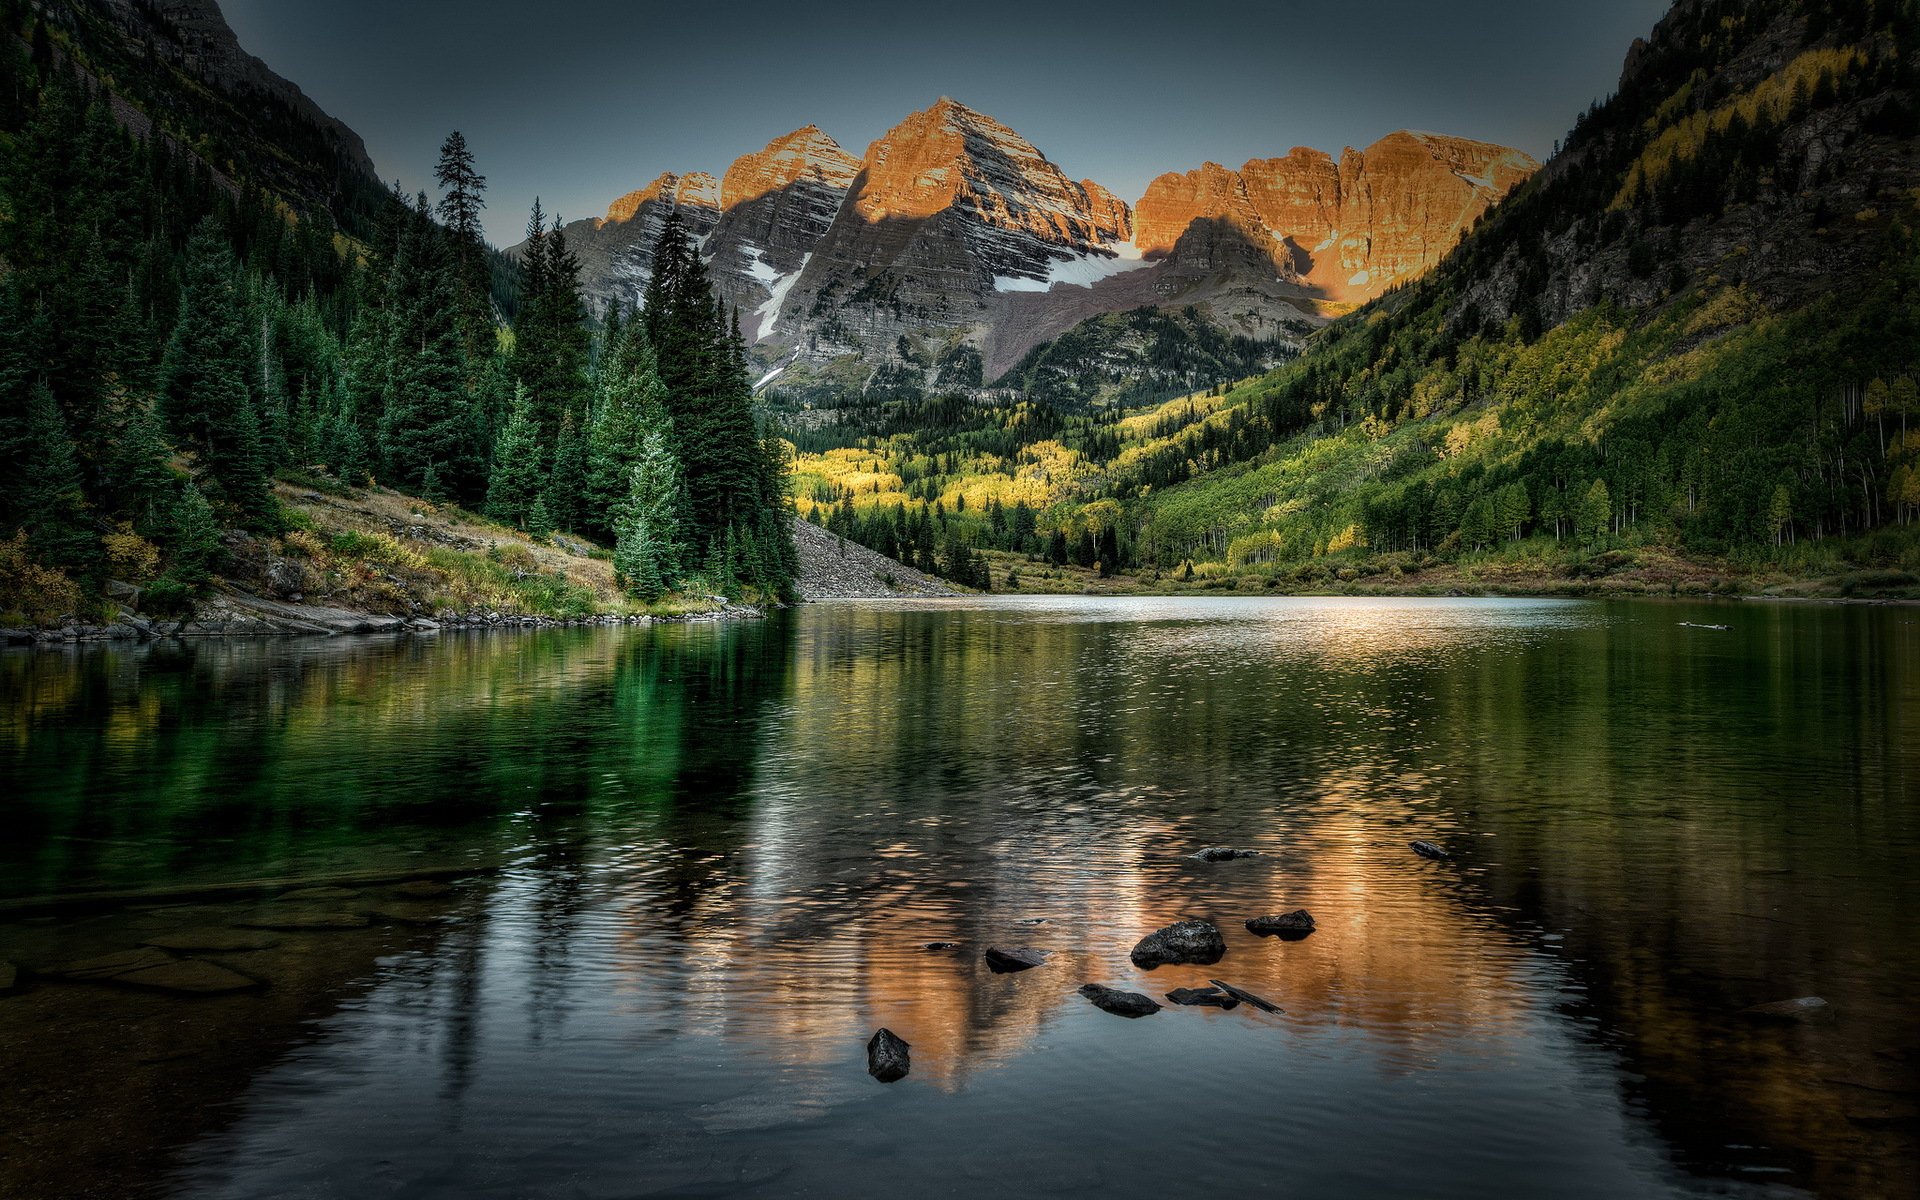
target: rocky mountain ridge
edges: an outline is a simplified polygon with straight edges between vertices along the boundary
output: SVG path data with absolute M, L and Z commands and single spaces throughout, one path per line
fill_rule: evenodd
M 1371 299 L 1433 266 L 1485 212 L 1540 166 L 1523 152 L 1468 139 L 1404 131 L 1335 157 L 1306 147 L 1230 170 L 1214 163 L 1157 177 L 1135 207 L 1092 180 L 1072 180 L 1030 141 L 987 115 L 947 97 L 894 125 L 857 159 L 811 124 L 734 161 L 719 182 L 710 174 L 666 174 L 613 203 L 604 217 L 566 225 L 591 304 L 636 303 L 649 275 L 652 242 L 671 211 L 699 238 L 717 291 L 742 312 L 742 328 L 767 366 L 795 378 L 832 376 L 843 386 L 865 386 L 877 379 L 950 389 L 979 387 L 1007 372 L 1029 351 L 1094 316 L 1146 307 L 1191 306 L 1228 334 L 1288 345 L 1348 306 Z

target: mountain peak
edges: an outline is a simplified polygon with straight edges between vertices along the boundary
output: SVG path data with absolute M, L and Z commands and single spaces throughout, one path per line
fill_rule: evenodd
M 835 140 L 812 123 L 770 141 L 762 151 L 742 155 L 729 166 L 720 188 L 720 206 L 727 211 L 776 191 L 792 187 L 797 181 L 808 180 L 844 192 L 859 171 L 859 160 L 847 153 Z

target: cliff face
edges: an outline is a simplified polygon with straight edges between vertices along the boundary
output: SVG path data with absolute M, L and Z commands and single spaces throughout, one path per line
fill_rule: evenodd
M 1212 162 L 1183 174 L 1156 177 L 1137 209 L 1140 248 L 1205 269 L 1228 263 L 1235 248 L 1265 258 L 1279 278 L 1302 281 L 1315 297 L 1341 302 L 1361 302 L 1426 271 L 1451 249 L 1479 216 L 1538 169 L 1539 164 L 1522 152 L 1466 139 L 1403 131 L 1384 137 L 1364 150 L 1346 149 L 1338 162 L 1323 152 L 1299 147 L 1282 157 L 1248 162 L 1237 173 Z
M 1074 181 L 1015 130 L 950 98 L 900 121 L 856 159 L 811 124 L 735 161 L 717 184 L 710 175 L 664 175 L 613 204 L 605 218 L 567 226 L 591 301 L 636 302 L 651 269 L 651 247 L 667 214 L 674 211 L 698 238 L 719 294 L 742 311 L 742 328 L 770 363 L 818 362 L 858 355 L 878 369 L 918 371 L 927 386 L 959 386 L 931 364 L 977 361 L 991 379 L 1039 343 L 1092 316 L 1147 306 L 1194 306 L 1225 332 L 1265 340 L 1291 341 L 1345 304 L 1367 300 L 1433 266 L 1479 216 L 1538 167 L 1523 153 L 1465 139 L 1402 131 L 1339 158 L 1306 147 L 1230 170 L 1215 163 L 1155 179 L 1135 209 L 1092 180 Z M 961 343 L 978 353 L 954 357 Z

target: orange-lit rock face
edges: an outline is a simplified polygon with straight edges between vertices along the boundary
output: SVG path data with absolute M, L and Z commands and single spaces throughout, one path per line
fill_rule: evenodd
M 844 193 L 851 186 L 861 164 L 816 126 L 810 124 L 769 143 L 764 150 L 744 155 L 732 162 L 720 186 L 719 207 L 729 211 L 773 193 L 805 183 Z
M 1324 295 L 1341 300 L 1365 300 L 1434 266 L 1482 213 L 1538 169 L 1538 163 L 1520 151 L 1467 139 L 1404 131 L 1391 134 L 1362 151 L 1347 148 L 1338 162 L 1320 151 L 1300 147 L 1279 158 L 1249 161 L 1236 173 L 1211 162 L 1194 171 L 1156 177 L 1136 209 L 1137 241 L 1145 253 L 1202 260 L 1185 264 L 1208 269 L 1223 264 L 1229 241 L 1242 250 L 1269 254 L 1280 277 L 1302 276 Z
M 664 172 L 644 187 L 623 195 L 611 203 L 604 219 L 604 223 L 618 224 L 630 221 L 645 203 L 658 201 L 663 197 L 671 197 L 678 182 L 678 176 Z
M 619 224 L 629 222 L 649 203 L 668 202 L 672 205 L 714 210 L 719 209 L 720 185 L 710 173 L 696 172 L 685 175 L 663 173 L 643 188 L 622 196 L 610 205 L 603 224 Z
M 1123 206 L 1102 189 L 1099 204 L 1032 145 L 1007 126 L 944 97 L 931 108 L 914 113 L 870 146 L 849 208 L 857 219 L 872 224 L 901 219 L 921 219 L 954 209 L 988 226 L 1025 233 L 1046 242 L 1084 247 L 1118 239 L 1125 227 Z
M 1143 253 L 1169 253 L 1193 223 L 1202 219 L 1222 220 L 1252 230 L 1261 224 L 1241 175 L 1209 161 L 1194 171 L 1164 174 L 1152 180 L 1135 210 L 1136 240 Z
M 1314 149 L 1297 146 L 1284 157 L 1250 160 L 1240 169 L 1250 200 L 1267 228 L 1281 233 L 1303 248 L 1311 249 L 1329 239 L 1340 222 L 1342 192 L 1339 168 L 1331 156 Z

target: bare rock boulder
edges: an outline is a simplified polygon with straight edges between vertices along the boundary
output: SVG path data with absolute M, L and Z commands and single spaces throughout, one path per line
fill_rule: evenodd
M 1150 970 L 1163 965 L 1180 964 L 1210 965 L 1217 962 L 1225 955 L 1226 947 L 1221 931 L 1209 921 L 1187 920 L 1162 928 L 1142 939 L 1132 950 L 1131 959 L 1135 966 Z

